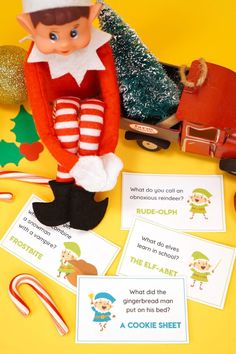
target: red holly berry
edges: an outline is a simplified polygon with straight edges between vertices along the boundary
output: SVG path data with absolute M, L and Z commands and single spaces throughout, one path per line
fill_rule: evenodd
M 39 155 L 43 150 L 44 149 L 42 144 L 39 142 L 35 142 L 31 144 L 28 143 L 24 143 L 20 145 L 20 150 L 21 154 L 23 154 L 27 160 L 32 161 L 34 161 L 38 159 L 39 157 Z

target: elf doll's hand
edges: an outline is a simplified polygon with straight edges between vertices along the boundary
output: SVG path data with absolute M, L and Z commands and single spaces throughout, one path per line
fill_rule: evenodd
M 100 157 L 96 156 L 81 156 L 77 162 L 69 172 L 71 176 L 75 179 L 75 182 L 86 190 L 92 192 L 97 192 L 102 190 L 106 186 L 107 176 L 104 167 L 103 163 Z
M 119 174 L 123 167 L 123 164 L 120 158 L 113 153 L 109 153 L 102 156 L 100 156 L 100 158 L 103 164 L 104 169 L 106 173 L 106 184 L 99 190 L 102 191 L 107 191 L 112 190 L 115 186 L 116 185 Z

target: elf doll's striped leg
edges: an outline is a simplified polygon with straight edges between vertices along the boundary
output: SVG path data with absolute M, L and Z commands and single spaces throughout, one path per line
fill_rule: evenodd
M 98 153 L 100 138 L 102 131 L 103 126 L 104 108 L 104 104 L 101 100 L 89 99 L 81 102 L 80 121 L 80 130 L 79 153 L 80 156 L 97 155 Z
M 70 220 L 70 201 L 72 188 L 74 184 L 74 180 L 63 167 L 59 165 L 57 173 L 56 180 L 49 182 L 51 188 L 54 195 L 54 200 L 49 203 L 33 203 L 34 212 L 40 222 L 48 226 L 55 226 L 63 224 Z M 63 148 L 68 151 L 76 155 L 78 151 L 79 131 L 79 125 L 78 118 L 80 107 L 80 100 L 72 97 L 66 97 L 58 99 L 55 103 L 53 113 L 55 134 L 56 134 Z
M 79 137 L 79 120 L 80 100 L 76 98 L 69 97 L 63 98 L 57 100 L 55 105 L 54 112 L 54 116 L 55 122 L 54 126 L 55 132 L 60 142 L 62 147 L 66 150 L 76 155 L 78 151 Z M 73 178 L 69 174 L 67 170 L 63 168 L 63 166 L 58 165 L 56 180 L 58 182 L 73 182 Z
M 104 108 L 104 104 L 102 101 L 95 99 L 88 99 L 81 102 L 80 119 L 79 127 L 80 129 L 80 135 L 78 155 L 83 156 L 97 155 L 98 154 L 100 138 L 103 126 Z M 89 192 L 78 186 L 74 186 L 71 196 L 71 216 L 70 223 L 71 227 L 78 229 L 87 230 L 93 229 L 95 227 L 100 223 L 104 216 L 108 205 L 108 198 L 99 202 L 94 201 L 94 197 L 95 193 Z M 80 212 L 78 216 L 78 211 Z

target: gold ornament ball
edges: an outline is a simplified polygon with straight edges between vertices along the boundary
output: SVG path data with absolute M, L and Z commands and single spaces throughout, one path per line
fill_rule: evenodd
M 8 45 L 3 45 L 5 46 L 0 46 L 0 104 L 21 104 L 26 100 L 27 96 L 26 88 L 24 78 L 24 63 L 26 55 L 26 51 L 21 47 Z

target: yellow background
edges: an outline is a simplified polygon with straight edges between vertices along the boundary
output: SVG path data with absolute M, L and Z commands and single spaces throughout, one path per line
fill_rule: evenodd
M 234 269 L 226 300 L 225 309 L 220 310 L 190 301 L 188 302 L 190 345 L 78 345 L 74 344 L 75 330 L 75 296 L 63 288 L 4 251 L 0 248 L 0 354 L 63 353 L 118 353 L 122 350 L 131 353 L 139 353 L 198 354 L 231 354 L 236 353 L 235 329 L 236 309 L 236 273 Z M 190 64 L 193 58 L 203 57 L 207 60 L 236 70 L 235 49 L 235 32 L 236 0 L 200 0 L 196 1 L 176 0 L 109 0 L 109 4 L 134 28 L 153 53 L 157 55 L 161 61 L 177 64 Z M 217 160 L 182 153 L 174 143 L 168 151 L 156 153 L 147 152 L 138 148 L 135 142 L 124 141 L 124 131 L 120 131 L 120 138 L 117 152 L 124 162 L 124 170 L 130 172 L 155 173 L 210 174 L 220 174 Z M 21 272 L 28 272 L 37 276 L 51 292 L 63 314 L 70 328 L 70 334 L 64 337 L 58 335 L 50 318 L 32 290 L 25 286 L 20 289 L 23 296 L 32 309 L 32 315 L 26 319 L 19 314 L 9 299 L 7 292 L 8 286 L 12 277 Z M 32 193 L 46 199 L 52 198 L 48 188 L 18 182 L 0 180 L 0 191 L 11 191 L 15 196 L 14 202 L 0 202 L 0 239 L 9 226 Z M 110 202 L 108 211 L 103 221 L 95 231 L 122 247 L 125 243 L 127 232 L 120 231 L 121 201 L 121 178 L 116 188 L 109 194 Z M 236 177 L 224 174 L 227 233 L 200 233 L 201 237 L 236 247 L 236 214 L 233 207 Z M 16 44 L 25 34 L 16 21 L 16 16 L 21 10 L 21 0 L 1 1 L 0 10 L 0 44 Z M 18 170 L 39 174 L 53 178 L 57 166 L 49 153 L 45 151 L 37 162 L 21 161 Z M 10 130 L 14 126 L 10 119 L 17 115 L 18 107 L 0 107 L 0 139 L 15 139 Z M 114 275 L 120 255 L 110 269 L 108 274 Z M 9 163 L 4 169 L 15 170 L 15 166 Z M 27 48 L 28 42 L 23 46 Z

